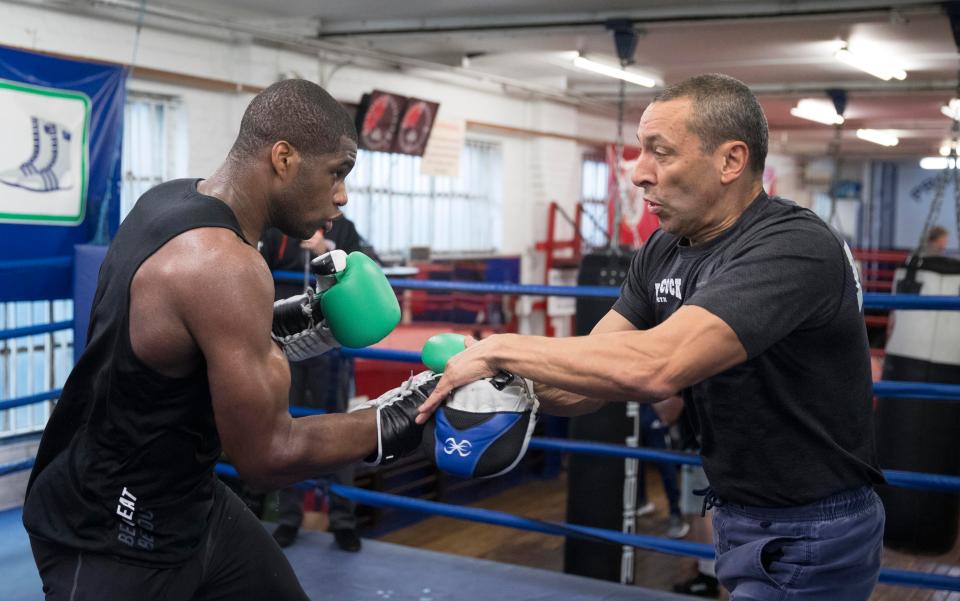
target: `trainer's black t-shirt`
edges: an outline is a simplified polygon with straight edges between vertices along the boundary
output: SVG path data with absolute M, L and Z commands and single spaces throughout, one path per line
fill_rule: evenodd
M 658 229 L 634 258 L 614 309 L 639 329 L 651 328 L 665 321 L 684 304 L 700 306 L 730 325 L 747 352 L 747 361 L 683 391 L 685 407 L 700 434 L 704 468 L 713 490 L 726 501 L 747 505 L 776 507 L 806 504 L 845 489 L 883 481 L 875 458 L 870 357 L 862 311 L 862 292 L 848 247 L 814 213 L 785 200 L 761 193 L 732 227 L 702 246 L 690 247 L 687 241 Z
M 88 344 L 69 377 L 43 435 L 24 506 L 23 523 L 32 536 L 72 548 L 110 554 L 126 561 L 153 566 L 175 565 L 189 558 L 205 534 L 214 494 L 214 465 L 221 451 L 204 363 L 188 376 L 176 379 L 157 373 L 134 356 L 129 335 L 129 295 L 131 280 L 142 263 L 172 238 L 188 230 L 203 227 L 223 227 L 243 236 L 232 210 L 220 200 L 196 192 L 197 180 L 175 180 L 155 187 L 143 195 L 119 228 L 101 267 L 89 325 Z

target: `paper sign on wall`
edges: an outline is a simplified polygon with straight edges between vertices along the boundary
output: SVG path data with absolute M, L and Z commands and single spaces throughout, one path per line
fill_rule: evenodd
M 421 174 L 425 176 L 434 176 L 459 177 L 460 160 L 465 142 L 466 122 L 462 120 L 450 120 L 437 118 L 421 161 Z

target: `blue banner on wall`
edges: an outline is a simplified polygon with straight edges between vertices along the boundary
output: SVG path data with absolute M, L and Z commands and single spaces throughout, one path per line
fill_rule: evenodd
M 126 70 L 118 66 L 63 59 L 35 53 L 0 47 L 0 130 L 4 144 L 0 144 L 0 301 L 37 300 L 71 297 L 72 278 L 69 264 L 46 260 L 73 256 L 75 244 L 84 244 L 99 238 L 104 244 L 115 232 L 118 225 Z

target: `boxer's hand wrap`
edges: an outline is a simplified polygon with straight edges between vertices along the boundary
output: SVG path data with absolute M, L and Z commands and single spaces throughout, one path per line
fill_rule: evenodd
M 339 344 L 323 321 L 319 303 L 312 289 L 307 292 L 290 298 L 279 300 L 274 303 L 274 314 L 272 332 L 272 337 L 279 345 L 290 361 L 300 361 L 321 355 Z
M 402 385 L 355 409 L 376 408 L 378 440 L 377 451 L 364 459 L 365 463 L 372 465 L 386 464 L 415 451 L 420 447 L 424 426 L 416 424 L 419 406 L 427 399 L 434 389 L 441 376 L 429 371 L 425 371 L 412 377 Z

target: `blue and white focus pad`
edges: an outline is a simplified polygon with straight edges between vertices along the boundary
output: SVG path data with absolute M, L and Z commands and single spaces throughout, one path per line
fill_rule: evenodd
M 433 419 L 425 425 L 421 449 L 443 471 L 463 478 L 487 478 L 501 475 L 513 469 L 524 456 L 535 426 L 539 404 L 530 381 L 502 372 L 496 376 L 473 382 L 456 390 L 436 412 Z

